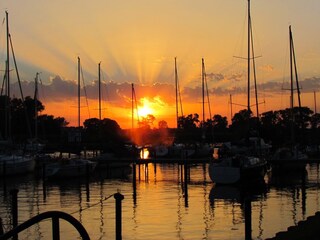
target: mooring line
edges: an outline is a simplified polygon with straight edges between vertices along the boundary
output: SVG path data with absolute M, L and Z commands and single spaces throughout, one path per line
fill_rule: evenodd
M 102 199 L 98 202 L 82 209 L 76 211 L 69 214 L 73 215 L 73 214 L 81 212 L 95 206 L 103 202 L 104 201 L 105 201 L 114 196 L 114 194 L 113 194 L 109 195 L 110 196 L 103 198 L 105 199 Z

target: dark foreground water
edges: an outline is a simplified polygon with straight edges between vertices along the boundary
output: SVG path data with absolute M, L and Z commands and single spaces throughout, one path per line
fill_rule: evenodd
M 245 239 L 245 228 L 244 199 L 248 197 L 252 198 L 252 239 L 263 239 L 274 236 L 276 232 L 284 230 L 320 210 L 319 201 L 320 196 L 319 185 L 319 164 L 307 165 L 305 174 L 295 173 L 272 175 L 266 178 L 266 185 L 255 188 L 223 186 L 214 186 L 210 180 L 207 170 L 207 165 L 196 165 L 190 167 L 189 183 L 187 189 L 182 180 L 183 175 L 182 168 L 176 164 L 150 165 L 137 167 L 136 186 L 132 180 L 132 171 L 124 172 L 108 171 L 101 169 L 91 178 L 88 185 L 85 180 L 71 179 L 48 181 L 44 185 L 42 180 L 32 176 L 8 178 L 5 182 L 1 179 L 0 204 L 0 216 L 3 220 L 5 231 L 10 228 L 11 217 L 10 213 L 11 201 L 10 189 L 19 188 L 18 199 L 18 219 L 20 223 L 40 213 L 51 210 L 58 210 L 69 213 L 77 219 L 84 225 L 92 239 L 115 239 L 115 200 L 110 196 L 118 191 L 125 196 L 122 202 L 122 233 L 123 239 L 171 239 Z M 19 239 L 51 239 L 51 221 L 44 221 L 30 228 L 19 235 Z M 61 221 L 61 239 L 79 239 L 79 235 L 69 223 Z

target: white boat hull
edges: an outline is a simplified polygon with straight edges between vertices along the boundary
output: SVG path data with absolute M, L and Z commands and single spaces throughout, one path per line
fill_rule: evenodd
M 255 184 L 264 179 L 266 172 L 266 162 L 258 158 L 254 157 L 238 156 L 240 157 L 228 157 L 218 161 L 210 163 L 209 168 L 209 175 L 212 181 L 218 184 L 233 184 L 241 182 L 244 183 Z

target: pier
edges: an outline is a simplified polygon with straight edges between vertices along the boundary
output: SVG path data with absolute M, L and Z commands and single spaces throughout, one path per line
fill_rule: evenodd
M 297 226 L 292 226 L 288 227 L 287 231 L 278 232 L 275 236 L 276 237 L 265 239 L 268 240 L 288 240 L 288 239 L 292 240 L 296 240 L 305 239 L 314 240 L 319 239 L 320 233 L 320 212 L 316 212 L 314 216 L 312 216 L 308 217 L 305 221 L 300 221 Z

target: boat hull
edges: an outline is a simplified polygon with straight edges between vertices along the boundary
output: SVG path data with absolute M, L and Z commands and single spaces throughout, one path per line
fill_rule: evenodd
M 34 171 L 36 163 L 34 158 L 30 156 L 10 155 L 3 155 L 1 156 L 0 157 L 0 176 L 13 175 L 17 175 L 27 173 Z
M 242 163 L 237 159 L 231 158 L 225 159 L 219 162 L 211 162 L 209 165 L 209 175 L 212 181 L 217 184 L 231 184 L 244 183 L 249 184 L 247 183 L 254 184 L 263 182 L 267 170 L 265 162 L 257 158 L 243 158 L 241 159 L 246 159 L 246 163 Z
M 71 160 L 69 161 L 58 163 L 54 163 L 47 165 L 45 171 L 46 177 L 51 178 L 68 178 L 86 176 L 94 171 L 96 165 L 97 164 L 91 161 L 79 160 Z

